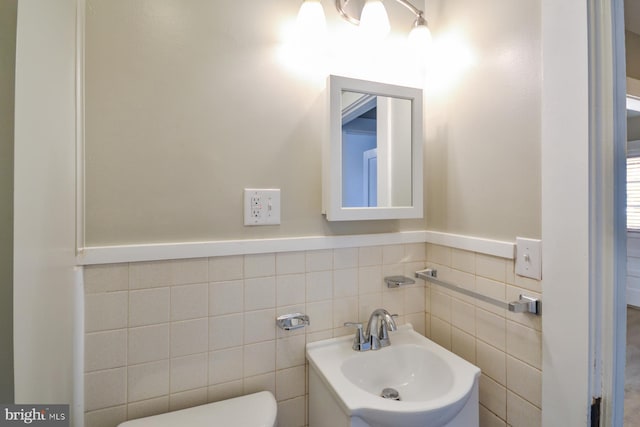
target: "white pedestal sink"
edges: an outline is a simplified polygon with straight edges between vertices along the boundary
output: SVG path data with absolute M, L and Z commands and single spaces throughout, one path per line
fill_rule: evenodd
M 413 330 L 410 324 L 398 328 L 397 332 L 390 333 L 391 345 L 376 351 L 357 352 L 351 349 L 353 336 L 346 336 L 307 344 L 307 358 L 310 364 L 309 379 L 309 427 L 477 427 L 479 423 L 478 402 L 478 388 L 479 368 L 434 343 Z M 380 395 L 385 388 L 395 389 L 399 394 L 400 400 L 385 399 Z

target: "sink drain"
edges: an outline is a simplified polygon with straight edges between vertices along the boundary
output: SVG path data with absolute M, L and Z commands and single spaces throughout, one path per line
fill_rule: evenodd
M 385 399 L 387 399 L 399 401 L 401 400 L 400 397 L 399 393 L 396 389 L 392 388 L 384 388 L 381 393 L 381 397 Z

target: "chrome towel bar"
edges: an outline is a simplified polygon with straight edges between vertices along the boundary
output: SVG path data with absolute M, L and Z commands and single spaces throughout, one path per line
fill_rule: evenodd
M 435 284 L 477 299 L 482 301 L 516 313 L 531 313 L 537 315 L 541 315 L 541 300 L 536 298 L 531 297 L 524 295 L 520 295 L 518 301 L 508 302 L 501 301 L 487 296 L 438 279 L 437 276 L 437 270 L 431 268 L 415 272 L 415 277 L 428 281 Z

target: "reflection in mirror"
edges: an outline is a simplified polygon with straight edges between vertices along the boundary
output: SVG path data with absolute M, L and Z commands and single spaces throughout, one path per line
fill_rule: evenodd
M 323 167 L 323 211 L 329 221 L 416 218 L 423 218 L 422 187 L 422 154 L 423 150 L 422 129 L 422 91 L 417 88 L 398 86 L 331 75 L 328 80 L 329 104 L 329 137 L 325 144 Z
M 412 201 L 411 186 L 411 172 L 412 168 L 411 155 L 411 100 L 349 91 L 342 91 L 342 207 L 372 207 L 411 206 Z

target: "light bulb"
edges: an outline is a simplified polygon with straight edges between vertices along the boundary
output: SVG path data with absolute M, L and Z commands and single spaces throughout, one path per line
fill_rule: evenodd
M 367 0 L 362 11 L 360 21 L 360 29 L 364 36 L 374 41 L 381 41 L 387 36 L 390 30 L 390 23 L 385 9 L 381 0 Z
M 324 11 L 319 0 L 305 0 L 302 4 L 299 11 L 296 22 L 296 32 L 300 42 L 311 46 L 308 47 L 320 46 L 324 43 L 326 36 L 326 21 Z
M 431 33 L 429 29 L 426 25 L 415 25 L 408 36 L 408 41 L 411 48 L 414 52 L 421 52 L 425 51 L 429 49 L 432 43 L 432 38 Z
M 428 64 L 431 53 L 432 38 L 431 33 L 424 20 L 421 22 L 417 20 L 408 37 L 408 43 L 410 51 L 410 55 L 412 55 L 420 67 L 424 67 Z

